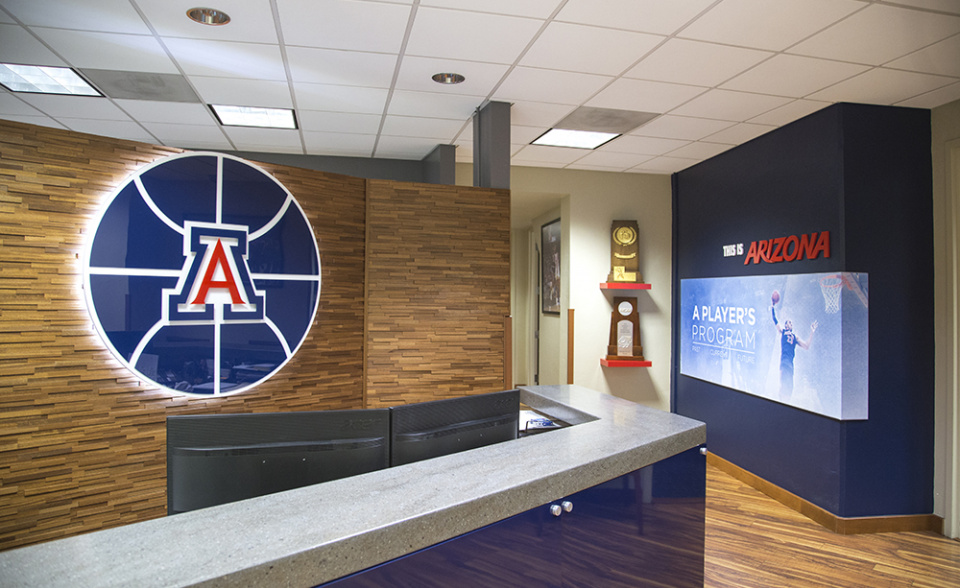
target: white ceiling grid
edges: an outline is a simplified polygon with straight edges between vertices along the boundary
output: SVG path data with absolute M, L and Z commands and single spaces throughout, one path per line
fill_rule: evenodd
M 193 0 L 0 0 L 0 62 L 181 75 L 202 103 L 25 94 L 0 91 L 0 118 L 179 147 L 420 160 L 438 144 L 456 144 L 458 161 L 472 160 L 472 114 L 488 100 L 511 102 L 512 165 L 671 174 L 838 101 L 931 108 L 960 99 L 960 0 L 381 0 L 213 0 L 205 5 Z M 662 115 L 594 151 L 535 146 L 528 143 L 580 106 L 654 112 Z M 203 103 L 296 109 L 299 130 L 221 127 Z M 226 26 L 204 26 L 188 20 L 185 11 L 201 4 L 229 13 L 232 21 Z M 467 77 L 463 85 L 438 85 L 429 76 L 452 71 Z

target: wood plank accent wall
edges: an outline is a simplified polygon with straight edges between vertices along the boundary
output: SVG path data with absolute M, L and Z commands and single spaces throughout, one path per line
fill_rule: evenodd
M 510 245 L 509 190 L 399 183 L 370 180 L 367 194 L 366 407 L 376 408 L 503 389 L 504 318 L 509 315 Z
M 142 384 L 109 354 L 94 330 L 83 299 L 81 259 L 89 226 L 114 188 L 139 167 L 178 150 L 0 120 L 0 550 L 158 517 L 165 515 L 165 416 L 174 414 L 254 412 L 362 408 L 365 180 L 263 163 L 299 200 L 314 228 L 321 251 L 322 291 L 316 322 L 298 354 L 271 380 L 250 392 L 213 400 L 174 396 Z

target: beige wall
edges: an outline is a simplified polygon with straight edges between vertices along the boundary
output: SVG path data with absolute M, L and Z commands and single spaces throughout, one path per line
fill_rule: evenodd
M 670 176 L 514 167 L 511 171 L 511 190 L 514 198 L 546 194 L 555 194 L 563 224 L 563 312 L 545 327 L 543 343 L 556 351 L 556 363 L 548 364 L 543 383 L 565 382 L 567 369 L 566 350 L 567 308 L 575 309 L 574 362 L 574 383 L 664 410 L 670 407 L 672 236 L 672 202 Z M 606 354 L 613 295 L 598 288 L 610 270 L 610 225 L 616 219 L 636 220 L 639 225 L 640 267 L 644 280 L 653 285 L 651 290 L 631 293 L 638 298 L 641 334 L 645 358 L 653 362 L 653 368 L 603 368 L 599 359 Z M 529 224 L 528 231 L 539 239 L 539 221 L 555 213 L 546 210 Z M 521 232 L 514 223 L 514 239 Z M 522 323 L 515 322 L 515 331 Z
M 960 443 L 960 411 L 958 363 L 960 332 L 958 301 L 960 297 L 960 245 L 958 241 L 960 237 L 960 100 L 932 110 L 931 117 L 935 263 L 936 381 L 935 507 L 934 513 L 944 517 L 946 535 L 960 538 L 960 480 L 960 453 L 957 448 Z

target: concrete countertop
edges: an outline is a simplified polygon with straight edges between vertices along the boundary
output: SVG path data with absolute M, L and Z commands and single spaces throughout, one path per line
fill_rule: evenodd
M 376 565 L 495 522 L 651 464 L 706 442 L 705 424 L 577 386 L 521 387 L 521 403 L 575 426 L 473 450 L 257 498 L 36 545 L 0 552 L 0 586 L 69 586 L 73 588 L 113 586 L 312 586 Z

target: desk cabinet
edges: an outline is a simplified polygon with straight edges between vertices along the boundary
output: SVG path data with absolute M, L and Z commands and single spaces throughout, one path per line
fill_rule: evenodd
M 612 480 L 406 556 L 325 584 L 332 588 L 414 587 L 421 588 L 480 588 L 519 586 L 532 588 L 673 586 L 681 588 L 703 586 L 705 479 L 705 457 L 695 448 Z

